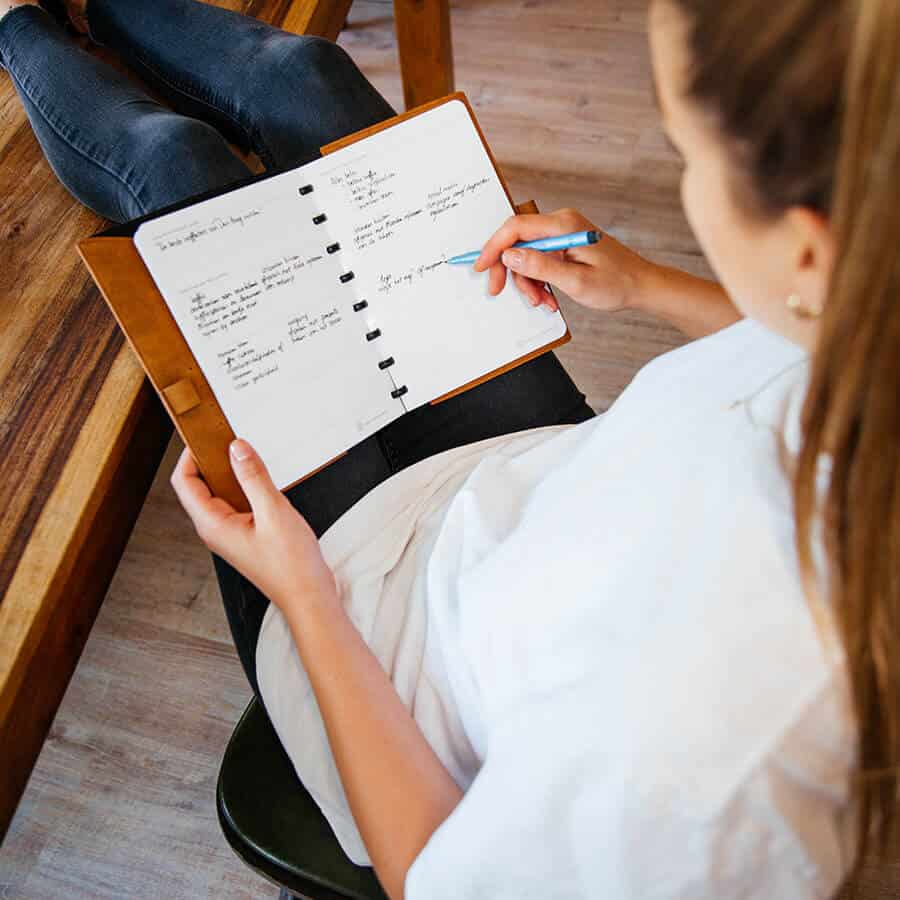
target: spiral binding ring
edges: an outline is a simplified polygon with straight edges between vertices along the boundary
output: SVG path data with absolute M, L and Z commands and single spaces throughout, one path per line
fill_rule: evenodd
M 409 392 L 406 385 L 402 385 L 391 390 L 391 398 L 398 399 Z M 393 355 L 385 359 L 378 362 L 379 369 L 383 371 L 388 369 L 396 363 Z M 365 336 L 367 341 L 371 341 L 380 337 L 382 333 L 379 327 L 367 332 Z M 363 299 L 354 303 L 352 309 L 357 312 L 366 309 L 369 305 L 367 300 Z M 354 279 L 355 276 L 352 270 L 340 276 L 341 283 L 346 283 Z M 340 244 L 333 244 L 326 248 L 328 253 L 333 253 L 340 249 Z
M 315 187 L 311 184 L 307 184 L 299 188 L 299 195 L 307 195 L 313 191 Z
M 312 220 L 313 224 L 319 225 L 327 221 L 327 215 L 323 213 L 315 216 Z
M 334 243 L 326 247 L 326 251 L 329 255 L 339 251 L 341 247 L 340 243 Z

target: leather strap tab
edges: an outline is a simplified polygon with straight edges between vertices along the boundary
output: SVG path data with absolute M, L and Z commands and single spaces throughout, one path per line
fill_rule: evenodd
M 163 389 L 163 393 L 168 403 L 175 415 L 182 415 L 199 406 L 202 401 L 192 381 L 188 378 L 183 378 Z

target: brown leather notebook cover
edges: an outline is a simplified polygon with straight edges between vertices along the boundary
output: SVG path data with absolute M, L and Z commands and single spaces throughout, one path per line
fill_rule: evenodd
M 227 447 L 235 436 L 208 383 L 133 242 L 132 235 L 141 222 L 278 173 L 267 173 L 221 191 L 194 198 L 125 225 L 110 229 L 78 243 L 78 251 L 165 406 L 185 444 L 189 447 L 205 480 L 214 494 L 223 498 L 238 510 L 246 511 L 250 508 L 231 469 Z M 464 93 L 456 92 L 323 147 L 321 153 L 328 154 L 452 100 L 461 100 L 466 106 L 513 209 L 509 190 Z M 430 401 L 436 403 L 463 392 L 571 340 L 569 329 L 561 338 Z M 340 454 L 298 480 L 305 480 L 344 454 Z M 530 202 L 519 207 L 518 212 L 536 212 L 536 206 Z

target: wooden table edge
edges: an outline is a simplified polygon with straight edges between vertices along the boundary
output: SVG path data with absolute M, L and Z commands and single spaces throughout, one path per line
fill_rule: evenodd
M 123 345 L 112 365 L 53 490 L 46 501 L 0 606 L 0 744 L 4 749 L 4 763 L 0 777 L 0 839 L 4 836 L 148 491 L 172 432 L 172 426 L 129 346 Z

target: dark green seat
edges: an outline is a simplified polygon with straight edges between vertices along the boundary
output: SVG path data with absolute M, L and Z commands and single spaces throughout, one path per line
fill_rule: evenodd
M 388 900 L 371 868 L 355 866 L 344 854 L 327 821 L 298 778 L 261 704 L 255 698 L 247 707 L 228 744 L 220 769 L 217 790 L 217 807 L 220 824 L 228 842 L 245 863 L 282 889 L 282 895 L 299 894 L 318 900 Z

